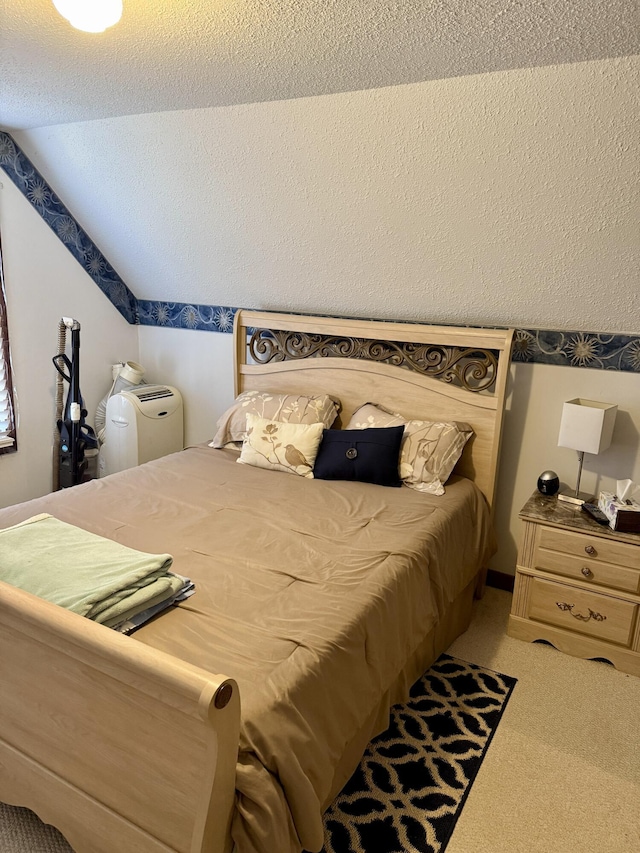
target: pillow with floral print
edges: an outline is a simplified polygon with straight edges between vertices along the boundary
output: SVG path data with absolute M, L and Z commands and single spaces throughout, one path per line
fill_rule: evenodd
M 246 419 L 246 434 L 238 462 L 258 467 L 290 473 L 313 479 L 313 468 L 323 434 L 323 423 L 309 424 L 293 424 L 263 418 L 255 414 L 247 414 Z
M 274 421 L 296 424 L 311 424 L 322 423 L 327 429 L 332 425 L 340 409 L 340 401 L 328 395 L 307 396 L 255 391 L 246 391 L 239 395 L 231 406 L 222 414 L 217 423 L 217 432 L 209 446 L 220 448 L 231 444 L 239 448 L 246 435 L 247 414 L 253 414 Z
M 379 404 L 367 403 L 355 411 L 345 429 L 360 429 L 386 427 L 404 425 L 405 429 L 400 452 L 399 471 L 403 484 L 415 490 L 440 496 L 445 493 L 444 485 L 451 474 L 463 451 L 465 445 L 473 434 L 473 430 L 469 424 L 462 422 L 450 422 L 410 420 L 397 413 L 391 412 Z

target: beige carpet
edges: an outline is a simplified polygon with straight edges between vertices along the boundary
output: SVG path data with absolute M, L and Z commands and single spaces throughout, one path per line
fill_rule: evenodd
M 640 849 L 640 679 L 618 672 L 609 664 L 570 657 L 545 644 L 529 644 L 505 636 L 511 595 L 490 588 L 478 605 L 473 625 L 449 650 L 453 655 L 516 677 L 518 682 L 452 836 L 446 853 L 638 853 Z
M 638 853 L 640 849 L 640 679 L 621 674 L 607 664 L 568 657 L 546 645 L 524 643 L 505 636 L 511 595 L 489 588 L 483 600 L 477 603 L 473 626 L 448 650 L 452 655 L 515 677 L 519 680 L 447 847 L 447 853 Z M 0 805 L 0 853 L 69 853 L 70 849 L 58 834 L 29 813 Z

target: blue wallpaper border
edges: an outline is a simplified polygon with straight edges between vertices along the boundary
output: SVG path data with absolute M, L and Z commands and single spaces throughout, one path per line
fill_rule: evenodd
M 632 372 L 640 372 L 640 336 L 591 332 L 516 329 L 512 354 L 513 361 Z
M 3 170 L 105 295 L 129 323 L 137 323 L 137 302 L 136 298 L 93 241 L 76 220 L 47 182 L 8 133 L 0 131 L 0 166 Z
M 233 331 L 234 318 L 237 308 L 161 301 L 138 300 L 138 321 L 140 325 L 154 326 L 229 333 Z
M 59 238 L 95 283 L 129 323 L 148 326 L 231 333 L 236 307 L 194 304 L 137 299 L 108 261 L 11 136 L 6 131 L 0 131 L 0 167 Z M 598 332 L 516 329 L 512 358 L 513 362 L 546 364 L 640 373 L 640 335 L 611 334 Z

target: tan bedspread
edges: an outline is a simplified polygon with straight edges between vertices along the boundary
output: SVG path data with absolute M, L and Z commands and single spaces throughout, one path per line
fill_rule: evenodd
M 120 474 L 0 511 L 0 527 L 6 527 L 41 511 L 139 550 L 160 550 L 174 556 L 174 570 L 195 580 L 197 594 L 142 628 L 132 638 L 239 682 L 242 707 L 241 741 L 237 775 L 238 807 L 232 830 L 238 853 L 297 853 L 322 849 L 321 808 L 332 789 L 334 771 L 345 748 L 449 602 L 459 594 L 494 548 L 485 503 L 478 490 L 468 480 L 452 478 L 443 497 L 434 497 L 412 491 L 356 483 L 318 481 L 236 464 L 237 453 L 199 446 Z

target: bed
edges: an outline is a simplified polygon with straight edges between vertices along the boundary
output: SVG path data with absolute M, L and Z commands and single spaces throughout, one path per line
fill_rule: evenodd
M 374 401 L 408 418 L 469 423 L 473 430 L 442 496 L 355 482 L 309 479 L 238 464 L 238 451 L 201 444 L 137 468 L 0 511 L 0 530 L 43 512 L 138 550 L 172 553 L 176 570 L 195 580 L 196 594 L 127 637 L 0 581 L 0 801 L 27 807 L 61 830 L 77 853 L 171 853 L 298 853 L 322 848 L 322 812 L 353 772 L 369 740 L 386 727 L 390 705 L 405 698 L 411 685 L 469 624 L 473 595 L 481 592 L 494 542 L 491 524 L 512 337 L 510 330 L 456 328 L 238 311 L 234 330 L 236 395 L 247 391 L 331 395 L 342 404 L 334 428 L 345 428 L 364 404 Z

